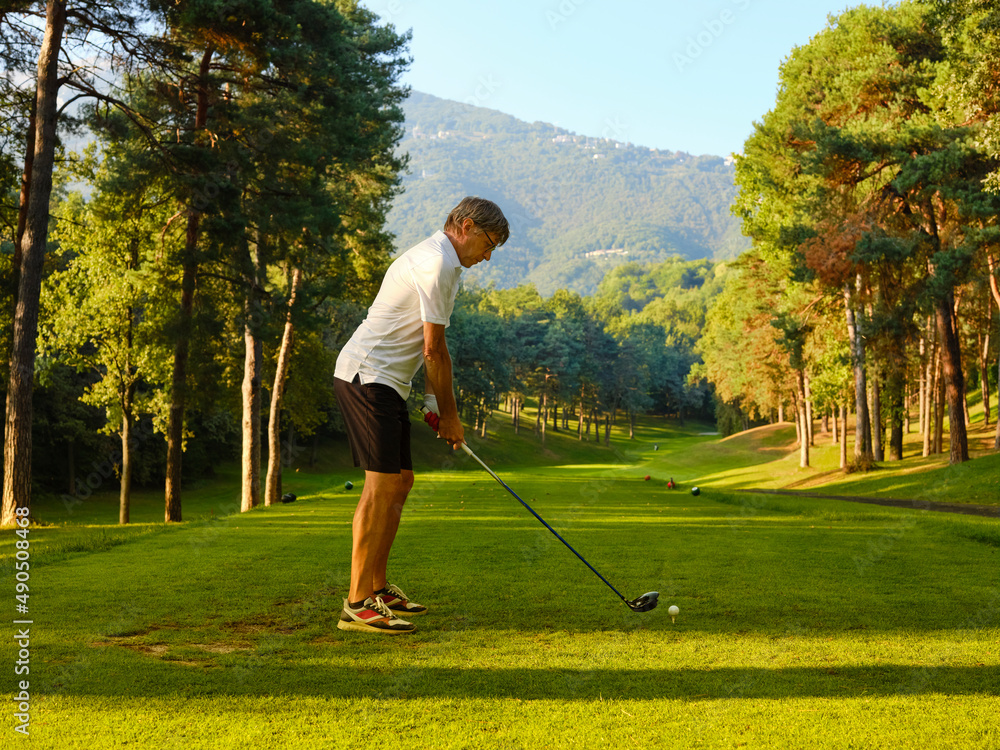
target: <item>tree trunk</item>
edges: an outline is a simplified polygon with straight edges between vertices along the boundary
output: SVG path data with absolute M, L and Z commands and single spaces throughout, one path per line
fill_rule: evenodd
M 130 495 L 132 476 L 131 434 L 132 422 L 131 409 L 123 410 L 121 435 L 122 462 L 120 483 L 119 524 L 125 525 L 130 523 Z
M 584 404 L 581 397 L 579 413 L 578 416 L 578 440 L 583 442 L 584 436 L 583 429 L 585 417 L 585 411 Z
M 3 503 L 0 526 L 13 526 L 16 521 L 16 509 L 31 505 L 32 421 L 33 385 L 41 283 L 46 249 L 58 113 L 58 62 L 66 20 L 66 2 L 48 0 L 46 8 L 46 26 L 37 64 L 35 140 L 32 159 L 25 229 L 21 245 L 20 271 L 13 320 L 13 330 L 4 437 Z
M 912 394 L 912 387 L 908 382 L 905 388 L 905 390 L 903 417 L 904 425 L 904 435 L 911 433 L 911 418 Z
M 182 521 L 181 502 L 181 481 L 183 442 L 183 433 L 187 391 L 187 367 L 189 356 L 189 341 L 191 334 L 195 288 L 196 268 L 195 264 L 186 260 L 183 267 L 178 338 L 175 344 L 167 434 L 167 457 L 165 487 L 165 523 Z M 189 219 L 187 234 L 189 250 L 193 254 L 190 244 L 197 242 L 198 228 L 198 217 L 193 215 Z
M 301 269 L 293 269 L 289 300 L 287 306 L 286 321 L 278 356 L 274 382 L 272 390 L 268 426 L 268 465 L 265 492 L 265 505 L 270 506 L 280 501 L 281 489 L 282 466 L 280 444 L 280 415 L 294 339 L 293 309 L 296 301 L 297 293 L 301 280 Z
M 888 404 L 889 426 L 889 461 L 896 461 L 901 460 L 903 456 L 904 420 L 906 392 L 905 372 L 901 366 L 891 363 L 887 378 L 885 391 Z
M 120 383 L 122 419 L 121 437 L 122 445 L 122 465 L 120 478 L 119 521 L 122 525 L 130 523 L 130 497 L 132 478 L 132 464 L 131 435 L 134 403 L 138 385 L 136 369 L 133 365 L 134 331 L 136 322 L 141 314 L 141 309 L 135 305 L 130 305 L 126 335 L 125 360 L 123 370 L 124 381 Z M 139 242 L 134 238 L 130 245 L 129 271 L 136 271 L 139 267 Z
M 836 410 L 837 408 L 835 405 L 832 409 L 832 418 L 831 422 L 832 426 L 832 444 L 839 444 L 838 431 L 838 415 Z
M 984 426 L 988 427 L 991 415 L 990 400 L 989 375 L 989 367 L 988 356 L 990 341 L 990 334 L 988 330 L 982 338 L 980 349 L 980 387 L 984 410 Z M 989 309 L 990 317 L 987 323 L 987 328 L 992 322 L 992 305 Z
M 810 431 L 808 425 L 808 421 L 809 417 L 805 387 L 805 375 L 804 370 L 797 370 L 796 387 L 797 385 L 796 401 L 798 420 L 800 424 L 800 468 L 809 468 Z
M 989 280 L 991 292 L 998 309 L 1000 309 L 1000 283 L 997 278 L 999 270 L 992 254 L 988 251 L 987 258 L 990 279 Z M 1000 451 L 1000 356 L 998 356 L 997 369 L 998 378 L 997 389 L 998 415 L 996 426 L 994 449 Z
M 804 374 L 804 389 L 805 417 L 806 433 L 810 447 L 814 446 L 813 424 L 811 392 L 809 376 Z
M 795 418 L 796 440 L 795 444 L 800 445 L 802 441 L 802 420 L 799 419 L 799 410 L 798 397 L 796 391 L 792 390 L 792 404 L 795 411 Z M 745 421 L 744 423 L 744 430 L 745 428 Z
M 248 300 L 247 313 L 244 329 L 245 352 L 244 377 L 241 388 L 242 398 L 242 411 L 241 512 L 249 511 L 260 502 L 261 412 L 260 406 L 261 396 L 262 343 L 257 333 L 254 319 L 257 313 L 255 295 L 251 293 L 252 299 Z
M 606 413 L 605 416 L 605 446 L 610 446 L 610 437 L 611 421 L 610 414 Z
M 894 353 L 884 365 L 882 370 L 884 381 L 880 393 L 880 401 L 884 400 L 889 432 L 889 460 L 901 460 L 903 452 L 904 427 L 908 412 L 907 405 L 907 360 L 906 343 L 900 337 L 894 341 Z
M 182 268 L 181 302 L 177 339 L 175 345 L 167 436 L 167 459 L 165 489 L 165 519 L 166 523 L 182 521 L 181 492 L 183 435 L 187 390 L 186 382 L 190 339 L 192 332 L 193 308 L 197 268 L 197 255 L 200 225 L 200 213 L 192 206 L 188 207 L 188 219 Z M 203 55 L 199 68 L 198 102 L 194 125 L 195 132 L 204 129 L 207 123 L 208 111 L 208 95 L 206 82 L 214 49 L 210 46 Z
M 954 315 L 954 303 L 950 294 L 939 300 L 936 311 L 937 324 L 941 345 L 942 355 L 941 359 L 945 379 L 945 397 L 948 405 L 949 421 L 950 464 L 965 462 L 969 460 L 968 443 L 963 404 L 965 396 L 964 378 L 961 361 L 961 353 Z
M 844 287 L 845 301 L 845 310 L 855 384 L 856 418 L 854 454 L 855 460 L 861 463 L 868 464 L 872 462 L 871 436 L 866 397 L 867 390 L 864 340 L 857 324 L 854 309 L 853 290 L 848 282 Z
M 924 377 L 925 384 L 922 408 L 923 414 L 922 456 L 927 457 L 933 453 L 934 417 L 936 410 L 937 395 L 938 391 L 937 382 L 937 374 L 939 370 L 939 355 L 934 334 L 932 320 L 928 319 L 929 334 L 928 339 L 929 344 Z
M 919 341 L 919 371 L 918 416 L 919 432 L 922 437 L 926 431 L 926 398 L 928 387 L 927 379 L 929 371 L 926 363 L 927 351 L 927 338 L 922 334 Z
M 843 471 L 847 466 L 847 407 L 843 403 L 840 407 L 840 417 L 842 425 L 841 438 L 839 454 L 839 466 Z
M 880 461 L 884 460 L 883 440 L 881 414 L 881 405 L 880 372 L 877 368 L 871 377 L 869 390 L 871 400 L 870 407 L 870 418 L 872 434 L 872 445 L 873 457 L 875 461 Z
M 539 408 L 536 420 L 536 426 L 540 429 L 541 443 L 544 448 L 546 441 L 547 413 L 547 394 L 543 392 L 539 400 Z
M 28 214 L 30 202 L 31 182 L 34 166 L 37 120 L 37 96 L 31 103 L 31 109 L 27 126 L 24 168 L 22 174 L 19 201 L 18 223 L 15 236 L 15 242 L 11 268 L 13 274 L 11 291 L 15 293 L 18 287 L 22 257 L 23 238 L 27 228 Z
M 936 454 L 942 452 L 943 429 L 944 413 L 943 409 L 944 399 L 944 389 L 942 373 L 942 366 L 940 349 L 935 359 L 935 368 L 933 382 L 934 387 L 933 396 L 933 407 L 931 441 L 931 454 Z

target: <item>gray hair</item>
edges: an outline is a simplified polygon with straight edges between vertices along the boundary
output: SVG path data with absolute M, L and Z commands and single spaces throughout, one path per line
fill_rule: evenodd
M 449 214 L 444 225 L 445 230 L 457 230 L 463 221 L 468 218 L 474 222 L 476 226 L 486 231 L 498 245 L 502 245 L 508 240 L 510 233 L 509 224 L 501 210 L 494 202 L 482 198 L 469 196 L 463 199 Z

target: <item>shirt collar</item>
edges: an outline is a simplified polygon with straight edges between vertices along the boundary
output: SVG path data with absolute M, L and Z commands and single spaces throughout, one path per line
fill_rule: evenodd
M 452 263 L 455 268 L 463 268 L 457 253 L 449 238 L 442 230 L 438 230 L 433 236 L 436 240 L 441 241 L 445 249 L 445 255 Z

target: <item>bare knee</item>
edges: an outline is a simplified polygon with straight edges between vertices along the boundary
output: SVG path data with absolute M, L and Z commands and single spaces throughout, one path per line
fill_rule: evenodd
M 404 470 L 399 474 L 379 474 L 369 473 L 359 506 L 371 506 L 393 509 L 399 513 L 414 483 L 413 471 Z
M 400 491 L 405 502 L 405 500 L 414 485 L 414 473 L 410 470 L 404 470 L 401 472 Z

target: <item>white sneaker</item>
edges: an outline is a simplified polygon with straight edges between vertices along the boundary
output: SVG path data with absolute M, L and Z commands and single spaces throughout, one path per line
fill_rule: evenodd
M 400 615 L 413 616 L 423 614 L 427 612 L 427 607 L 409 600 L 407 596 L 396 586 L 392 584 L 387 584 L 385 588 L 378 595 L 394 614 Z
M 414 632 L 416 628 L 413 624 L 398 617 L 390 610 L 381 597 L 377 596 L 367 598 L 359 608 L 351 608 L 347 600 L 344 600 L 344 607 L 337 625 L 338 629 L 392 635 Z

